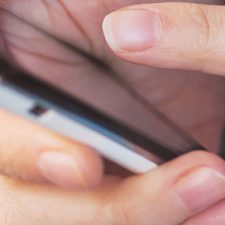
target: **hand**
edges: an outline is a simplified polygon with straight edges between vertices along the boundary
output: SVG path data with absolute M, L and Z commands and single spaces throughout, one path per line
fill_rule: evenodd
M 123 6 L 140 2 L 127 0 L 121 1 L 95 1 L 91 0 L 81 1 L 47 1 L 25 0 L 19 1 L 11 0 L 9 1 L 1 1 L 2 7 L 6 9 L 37 27 L 88 53 L 93 57 L 99 58 L 114 71 L 119 74 L 134 88 L 143 96 L 157 107 L 169 117 L 203 144 L 209 149 L 213 149 L 218 151 L 219 147 L 221 132 L 223 128 L 224 115 L 225 111 L 224 102 L 224 88 L 225 82 L 223 78 L 217 77 L 207 76 L 198 72 L 193 72 L 169 70 L 158 70 L 151 68 L 127 63 L 114 56 L 107 46 L 102 31 L 102 21 L 105 15 L 113 10 Z M 2 41 L 4 44 L 4 52 L 12 57 L 21 65 L 38 76 L 42 77 L 83 99 L 94 104 L 124 120 L 128 117 L 126 111 L 128 108 L 132 115 L 128 119 L 135 120 L 135 108 L 124 93 L 115 88 L 109 81 L 108 74 L 103 72 L 84 57 L 78 53 L 64 47 L 45 34 L 1 10 L 1 19 Z M 109 105 L 107 100 L 109 96 L 114 96 L 122 101 L 114 101 Z M 138 116 L 136 124 L 139 123 L 145 124 L 145 121 L 141 121 Z M 223 1 L 214 1 L 212 0 L 207 3 L 220 3 Z M 126 110 L 124 107 L 124 102 L 126 102 Z M 213 93 L 207 90 L 214 90 Z
M 143 4 L 126 7 L 112 13 L 105 18 L 103 26 L 104 32 L 108 43 L 116 55 L 125 60 L 134 63 L 164 68 L 187 69 L 200 71 L 225 76 L 225 43 L 224 39 L 225 33 L 225 6 L 209 6 L 197 4 L 173 3 L 163 4 Z M 222 201 L 211 208 L 207 210 L 203 213 L 195 216 L 185 224 L 197 225 L 206 224 L 224 224 L 225 220 L 222 214 L 224 213 L 225 203 Z
M 102 178 L 103 171 L 102 162 L 99 156 L 92 150 L 78 143 L 76 143 L 38 126 L 30 123 L 18 117 L 3 110 L 0 110 L 0 122 L 1 126 L 0 133 L 0 170 L 2 174 L 19 179 L 36 182 L 53 184 L 67 188 L 77 189 L 90 188 L 98 185 Z
M 211 154 L 198 152 L 184 156 L 144 175 L 130 178 L 120 181 L 115 178 L 109 179 L 99 187 L 91 191 L 79 192 L 65 191 L 52 187 L 41 185 L 34 185 L 22 182 L 16 182 L 8 178 L 0 177 L 1 203 L 1 213 L 0 224 L 17 225 L 21 225 L 26 224 L 28 220 L 30 225 L 58 225 L 85 224 L 112 225 L 116 224 L 123 225 L 135 225 L 139 224 L 146 225 L 201 225 L 224 224 L 220 220 L 223 214 L 225 191 L 225 166 L 224 161 Z M 210 212 L 205 211 L 208 207 L 213 207 Z
M 2 183 L 6 188 L 4 194 L 8 199 L 13 196 L 14 201 L 6 200 L 14 209 L 7 224 L 16 222 L 23 225 L 29 216 L 33 223 L 40 220 L 40 224 L 59 224 L 89 223 L 106 224 L 124 224 L 128 223 L 139 224 L 159 224 L 175 225 L 190 221 L 193 216 L 203 211 L 223 199 L 224 195 L 223 191 L 224 187 L 223 180 L 219 179 L 217 174 L 224 174 L 223 162 L 212 155 L 197 153 L 177 160 L 143 176 L 131 178 L 121 182 L 108 179 L 94 191 L 76 194 L 72 193 L 68 194 L 55 189 L 36 186 L 32 189 L 29 185 L 14 183 L 12 190 L 4 177 Z M 106 58 L 106 63 L 112 62 L 112 66 L 120 71 L 129 73 L 134 80 L 134 75 L 130 74 L 129 70 L 141 77 L 142 82 L 135 80 L 135 87 L 146 82 L 147 76 L 152 70 L 128 64 L 118 60 L 106 50 L 104 39 L 98 40 L 101 32 L 100 24 L 107 10 L 101 9 L 99 4 L 90 4 L 92 14 L 75 11 L 81 9 L 83 4 L 88 5 L 87 1 L 77 3 L 81 7 L 75 7 L 75 3 L 69 1 L 62 5 L 55 2 L 33 1 L 24 1 L 23 4 L 16 1 L 9 1 L 3 5 L 18 15 L 23 17 L 32 23 L 73 44 L 81 46 L 83 49 L 97 57 Z M 70 80 L 75 68 L 79 76 L 90 69 L 93 76 L 97 76 L 99 71 L 78 55 L 73 54 L 34 29 L 3 13 L 1 17 L 2 24 L 4 49 L 15 57 L 16 61 L 29 70 L 41 76 L 55 75 L 54 79 L 67 72 L 66 78 Z M 212 130 L 204 128 L 213 121 L 214 131 L 220 132 L 224 111 L 220 105 L 224 95 L 222 91 L 224 87 L 223 80 L 218 78 L 209 79 L 200 78 L 201 88 L 197 85 L 193 93 L 197 93 L 206 83 L 216 88 L 213 99 L 216 100 L 215 107 L 203 116 L 205 118 L 200 123 L 205 130 Z M 149 94 L 149 99 L 153 98 L 156 104 L 165 106 L 164 111 L 177 116 L 183 120 L 182 112 L 186 110 L 180 102 L 184 95 L 179 100 L 175 107 L 170 107 L 175 104 L 171 99 L 167 99 L 167 92 L 162 93 L 159 99 L 155 97 L 158 89 L 163 87 L 163 79 L 159 76 L 155 91 Z M 176 75 L 178 82 L 170 87 L 168 93 L 179 93 L 187 83 L 187 79 L 181 79 Z M 199 122 L 200 116 L 196 118 L 190 117 L 183 126 L 193 133 L 196 133 L 196 126 Z M 69 142 L 71 146 L 71 152 L 77 152 L 73 159 L 76 163 L 77 157 L 85 158 L 77 144 Z M 101 175 L 101 163 L 95 154 L 95 161 L 98 169 L 97 175 L 89 184 L 97 184 Z M 74 173 L 75 179 L 69 178 L 69 184 L 66 176 L 66 185 L 76 187 L 83 183 Z M 212 199 L 208 197 L 206 203 L 201 199 L 196 200 L 197 196 L 202 197 L 199 192 L 207 196 L 212 197 L 207 193 L 218 189 Z M 44 218 L 42 213 L 49 209 L 43 206 L 47 203 L 58 207 Z M 49 149 L 47 145 L 39 140 L 44 138 L 49 139 L 49 135 L 43 135 L 37 142 L 42 149 Z M 20 203 L 22 211 L 28 213 L 18 215 L 15 200 Z M 29 210 L 34 196 L 38 203 L 33 211 Z M 204 179 L 199 183 L 195 185 L 195 171 L 198 177 L 203 175 Z M 58 177 L 54 175 L 52 180 L 60 184 L 65 177 Z M 109 5 L 109 11 L 121 7 L 121 3 Z M 74 18 L 76 14 L 85 24 L 80 26 Z M 14 133 L 15 122 L 13 127 L 6 123 L 10 130 L 10 138 Z M 67 20 L 64 19 L 66 8 L 74 11 L 68 14 Z M 35 155 L 38 149 L 30 148 L 30 155 Z M 85 43 L 82 34 L 93 40 Z M 54 135 L 52 142 L 57 143 L 60 137 Z M 93 27 L 88 21 L 96 22 L 97 27 Z M 65 146 L 60 145 L 60 149 L 67 153 Z M 194 75 L 189 82 L 191 86 L 195 79 Z M 31 133 L 33 127 L 28 127 L 27 133 Z M 8 123 L 5 118 L 6 114 L 2 114 L 2 119 Z M 36 165 L 35 157 L 30 166 Z M 38 179 L 45 179 L 38 172 Z M 78 185 L 70 182 L 78 179 Z M 70 201 L 65 201 L 65 193 Z M 37 175 L 26 176 L 31 179 Z M 205 186 L 210 188 L 199 191 Z M 87 214 L 86 221 L 81 221 Z M 123 1 L 124 6 L 130 3 Z M 100 213 L 102 218 L 96 219 Z M 24 137 L 22 143 L 27 143 Z M 75 89 L 76 82 L 71 88 Z M 40 129 L 37 134 L 44 132 Z M 176 170 L 180 174 L 173 174 Z M 216 186 L 205 185 L 210 183 Z M 50 198 L 45 197 L 51 193 Z M 48 3 L 44 9 L 44 3 Z M 86 171 L 92 171 L 88 167 Z M 60 219 L 55 215 L 61 215 Z M 21 166 L 25 164 L 20 161 Z M 45 14 L 46 9 L 49 14 Z M 88 27 L 84 29 L 86 23 Z M 209 139 L 204 137 L 204 141 Z M 212 172 L 210 168 L 217 172 Z M 211 182 L 213 178 L 216 182 Z M 98 41 L 94 40 L 97 36 Z M 159 208 L 154 207 L 158 204 Z M 142 186 L 149 187 L 146 189 Z

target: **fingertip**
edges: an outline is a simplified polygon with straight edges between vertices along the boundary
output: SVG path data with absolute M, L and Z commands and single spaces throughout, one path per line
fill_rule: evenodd
M 133 177 L 126 180 L 120 187 L 119 201 L 127 211 L 127 216 L 132 217 L 136 224 L 140 224 L 144 221 L 149 218 L 149 209 L 154 218 L 155 224 L 182 224 L 188 219 L 214 205 L 225 197 L 225 193 L 224 189 L 225 185 L 225 164 L 220 158 L 210 153 L 198 151 L 178 158 L 153 170 L 146 174 Z M 130 210 L 131 208 L 136 210 L 134 211 Z M 164 207 L 156 207 L 160 205 Z M 175 215 L 172 218 L 171 215 Z
M 123 8 L 112 13 L 105 19 L 103 28 L 107 43 L 118 57 L 129 62 L 154 67 L 172 69 L 183 69 L 200 71 L 213 74 L 224 75 L 224 51 L 220 50 L 225 48 L 223 40 L 225 30 L 220 27 L 224 27 L 222 23 L 217 21 L 224 21 L 224 7 L 215 5 L 210 6 L 202 4 L 184 3 L 175 2 L 173 3 L 162 3 L 140 4 Z
M 66 188 L 73 189 L 85 189 L 92 188 L 98 185 L 102 178 L 103 170 L 102 161 L 100 157 L 95 152 L 84 147 L 79 146 L 76 150 L 72 151 L 65 152 L 49 151 L 42 152 L 39 157 L 37 161 L 37 166 L 41 174 L 46 181 L 52 184 Z
M 108 15 L 104 18 L 102 25 L 103 33 L 106 41 L 110 48 L 115 51 L 119 50 L 119 47 L 114 39 L 113 33 L 111 29 L 112 27 L 111 22 L 111 18 L 113 17 L 112 13 Z
M 80 164 L 84 173 L 86 184 L 85 186 L 90 188 L 98 186 L 101 182 L 103 178 L 104 166 L 102 157 L 93 149 L 85 148 L 82 153 L 81 159 L 80 160 Z
M 42 127 L 31 123 L 11 113 L 1 110 L 0 111 L 0 117 L 2 128 L 0 131 L 0 151 L 1 155 L 0 162 L 1 166 L 0 171 L 2 174 L 22 180 L 38 183 L 49 183 L 68 188 L 89 188 L 98 185 L 101 180 L 103 172 L 102 160 L 98 154 L 87 146 L 67 138 Z M 21 132 L 21 128 L 23 128 L 23 132 Z
M 118 10 L 106 16 L 103 22 L 103 30 L 106 40 L 108 44 L 114 51 L 124 53 L 122 52 L 131 53 L 136 52 L 143 51 L 154 46 L 159 41 L 162 31 L 162 23 L 160 18 L 158 14 L 154 10 L 134 8 L 134 9 L 128 7 L 128 8 Z

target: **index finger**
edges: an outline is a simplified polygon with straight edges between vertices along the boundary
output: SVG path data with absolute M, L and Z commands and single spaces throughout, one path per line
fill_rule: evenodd
M 103 25 L 106 40 L 117 56 L 135 63 L 164 68 L 171 68 L 197 70 L 214 74 L 225 75 L 225 71 L 224 67 L 225 61 L 225 6 L 211 6 L 198 4 L 178 3 L 162 3 L 160 4 L 146 4 L 136 5 L 124 8 L 109 15 L 105 19 Z
M 85 146 L 58 135 L 51 131 L 33 124 L 18 117 L 1 109 L 0 110 L 0 166 L 0 173 L 9 176 L 29 181 L 40 182 L 45 182 L 68 188 L 88 188 L 96 185 L 100 182 L 102 175 L 102 162 L 97 153 Z

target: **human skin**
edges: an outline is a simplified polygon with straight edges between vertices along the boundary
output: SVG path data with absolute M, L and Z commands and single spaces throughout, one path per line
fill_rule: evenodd
M 10 11 L 28 20 L 33 24 L 56 36 L 61 38 L 74 45 L 78 46 L 92 55 L 99 58 L 129 82 L 135 89 L 163 112 L 172 120 L 179 125 L 207 147 L 209 149 L 218 150 L 220 135 L 223 128 L 224 114 L 224 80 L 220 77 L 206 75 L 200 72 L 193 72 L 170 70 L 163 70 L 134 65 L 119 59 L 111 52 L 107 45 L 101 28 L 103 19 L 106 14 L 114 10 L 126 5 L 138 3 L 138 1 L 107 1 L 100 3 L 89 1 L 75 3 L 71 0 L 63 1 L 23 1 L 23 3 L 15 1 L 2 1 Z M 95 105 L 124 119 L 128 117 L 126 109 L 134 110 L 125 96 L 123 96 L 121 102 L 117 101 L 109 105 L 108 100 L 112 94 L 119 99 L 114 90 L 117 91 L 109 81 L 106 74 L 88 62 L 87 59 L 74 52 L 72 52 L 57 44 L 51 39 L 32 28 L 17 20 L 13 19 L 2 12 L 2 29 L 5 31 L 4 36 L 4 41 L 8 43 L 7 47 L 19 63 L 37 75 L 44 78 L 89 102 L 94 102 Z M 138 118 L 138 123 L 145 123 Z M 65 13 L 65 8 L 69 9 L 69 12 Z M 203 1 L 207 3 L 216 1 Z M 89 13 L 83 13 L 86 9 Z M 213 90 L 213 95 L 209 90 Z M 94 100 L 91 96 L 96 96 Z M 200 100 L 204 98 L 204 102 Z
M 115 177 L 108 177 L 103 175 L 101 160 L 98 156 L 86 147 L 21 120 L 1 110 L 1 118 L 2 130 L 0 150 L 2 154 L 1 163 L 1 170 L 2 174 L 37 182 L 48 182 L 72 189 L 88 188 L 98 186 L 95 190 L 71 192 L 60 190 L 56 188 L 17 182 L 2 177 L 2 201 L 7 203 L 3 211 L 3 218 L 8 217 L 8 224 L 22 224 L 30 217 L 29 224 L 100 224 L 163 224 L 170 225 L 187 224 L 197 220 L 205 225 L 205 212 L 211 212 L 211 206 L 224 199 L 224 162 L 211 154 L 201 153 L 194 153 L 176 160 L 142 176 L 137 176 L 123 180 Z M 170 117 L 211 149 L 218 149 L 218 144 L 224 118 L 224 78 L 193 72 L 163 71 L 131 64 L 117 58 L 109 49 L 103 36 L 101 26 L 103 19 L 106 14 L 123 6 L 138 3 L 138 1 L 78 1 L 33 1 L 1 1 L 2 6 L 14 13 L 28 20 L 33 24 L 40 27 L 72 44 L 77 45 L 95 57 L 99 58 L 119 72 L 140 92 Z M 52 79 L 48 74 L 54 74 L 54 79 L 61 80 L 62 73 L 66 74 L 63 79 L 69 81 L 65 88 L 76 93 L 80 92 L 79 76 L 88 73 L 98 78 L 100 71 L 80 56 L 61 47 L 32 28 L 1 13 L 2 47 L 3 53 L 13 55 L 16 62 L 28 70 L 40 76 Z M 203 96 L 205 101 L 201 104 L 191 101 L 198 96 Z M 102 73 L 103 78 L 98 80 L 107 89 L 107 84 Z M 29 210 L 32 201 L 38 202 L 33 209 Z M 49 213 L 48 204 L 56 206 Z M 197 69 L 193 63 L 189 68 L 179 67 L 186 69 Z M 122 52 L 115 51 L 116 55 L 123 58 Z M 156 63 L 152 64 L 150 59 L 149 66 L 160 66 Z M 123 104 L 116 109 L 121 113 Z M 216 194 L 210 198 L 212 189 Z M 192 86 L 192 96 L 188 91 Z M 135 62 L 144 64 L 136 58 Z M 19 204 L 23 210 L 18 212 Z M 12 137 L 19 141 L 12 142 Z M 175 65 L 169 68 L 179 68 Z M 197 181 L 202 175 L 203 179 Z M 174 4 L 173 8 L 179 7 Z

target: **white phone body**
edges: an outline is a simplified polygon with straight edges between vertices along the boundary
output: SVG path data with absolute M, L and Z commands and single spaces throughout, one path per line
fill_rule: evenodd
M 170 139 L 170 144 L 164 143 L 161 137 L 154 137 L 145 134 L 130 126 L 112 118 L 78 99 L 73 96 L 69 95 L 50 85 L 24 72 L 13 67 L 4 60 L 0 66 L 0 108 L 11 112 L 69 138 L 87 145 L 96 151 L 102 156 L 134 173 L 143 173 L 155 168 L 162 163 L 172 159 L 195 149 L 205 149 L 200 144 L 181 129 L 170 122 L 161 121 L 160 116 L 154 115 L 156 119 L 153 123 L 159 134 L 167 132 Z
M 50 108 L 43 112 L 38 115 L 31 111 L 36 109 L 34 107 L 41 107 L 36 105 L 38 103 L 32 97 L 20 92 L 4 82 L 0 82 L 0 108 L 8 110 L 34 122 L 39 124 L 56 132 L 72 139 L 75 141 L 81 142 L 89 146 L 97 151 L 101 155 L 110 160 L 131 171 L 135 173 L 143 173 L 148 171 L 156 167 L 158 165 L 155 162 L 151 161 L 152 156 L 147 157 L 147 154 L 142 155 L 139 150 L 137 153 L 130 143 L 128 143 L 124 140 L 113 135 L 108 134 L 108 136 L 99 132 L 95 129 L 87 126 L 82 123 L 78 118 L 74 117 L 73 119 L 69 117 L 60 110 L 58 109 Z

